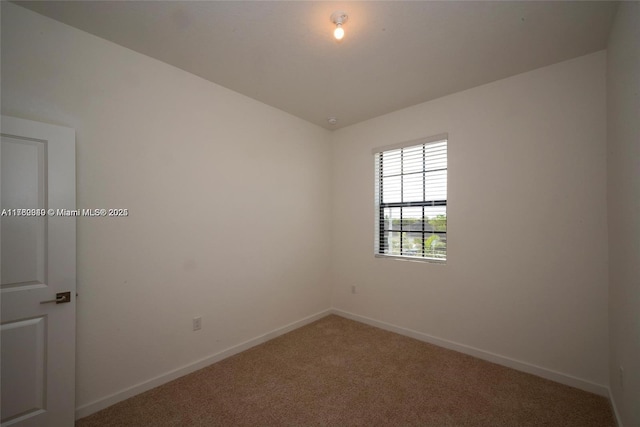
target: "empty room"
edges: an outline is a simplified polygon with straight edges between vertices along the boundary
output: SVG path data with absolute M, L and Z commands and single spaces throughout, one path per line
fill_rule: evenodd
M 1 426 L 352 426 L 640 426 L 640 1 L 346 1 L 1 1 L 1 9 L 1 353 Z

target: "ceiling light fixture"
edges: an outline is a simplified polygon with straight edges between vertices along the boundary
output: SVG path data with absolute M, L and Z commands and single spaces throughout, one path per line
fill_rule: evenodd
M 337 40 L 341 40 L 344 36 L 344 30 L 342 26 L 348 19 L 348 15 L 342 11 L 335 11 L 330 18 L 332 22 L 336 25 L 334 32 L 334 36 Z

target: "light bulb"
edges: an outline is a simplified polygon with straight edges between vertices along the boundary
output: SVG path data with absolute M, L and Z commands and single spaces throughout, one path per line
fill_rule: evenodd
M 342 26 L 348 19 L 348 15 L 342 11 L 334 11 L 330 17 L 331 22 L 332 22 L 337 26 L 334 30 L 334 35 L 335 39 L 339 41 L 343 39 L 344 35 L 344 30 Z

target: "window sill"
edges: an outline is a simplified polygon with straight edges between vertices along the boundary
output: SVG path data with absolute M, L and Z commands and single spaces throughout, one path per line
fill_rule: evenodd
M 416 257 L 402 256 L 388 255 L 378 254 L 374 254 L 374 258 L 390 259 L 402 261 L 435 264 L 446 265 L 446 260 L 437 259 L 429 258 Z

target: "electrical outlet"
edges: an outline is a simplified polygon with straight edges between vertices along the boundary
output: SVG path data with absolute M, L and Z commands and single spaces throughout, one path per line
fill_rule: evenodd
M 351 292 L 352 294 L 356 294 L 356 287 L 357 286 L 353 285 L 351 287 Z
M 201 329 L 202 325 L 202 318 L 200 317 L 197 317 L 193 318 L 193 331 L 196 331 Z
M 621 366 L 619 366 L 619 376 L 620 384 L 621 388 L 624 388 L 624 368 Z

